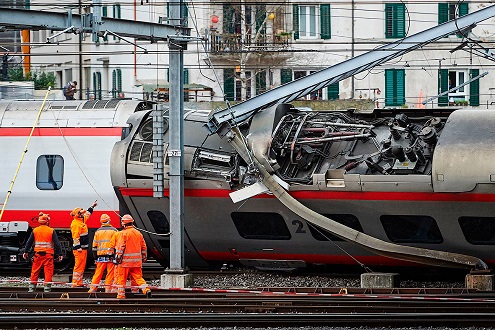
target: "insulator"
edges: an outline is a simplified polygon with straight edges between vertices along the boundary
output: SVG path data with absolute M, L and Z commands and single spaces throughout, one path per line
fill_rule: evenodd
M 359 165 L 359 162 L 352 162 L 347 164 L 346 164 L 344 168 L 346 170 L 344 171 L 349 171 L 355 168 Z
M 434 145 L 437 141 L 437 137 L 435 129 L 429 126 L 427 126 L 422 129 L 421 135 L 423 136 L 423 140 L 428 144 L 430 145 Z
M 417 157 L 412 147 L 406 147 L 404 151 L 409 160 L 413 162 L 417 160 Z
M 404 150 L 402 146 L 393 146 L 392 148 L 392 152 L 395 157 L 401 162 L 403 162 L 406 160 Z
M 402 127 L 406 127 L 408 123 L 409 119 L 408 119 L 407 115 L 403 114 L 397 114 L 395 117 L 395 121 Z
M 416 150 L 416 155 L 418 159 L 418 161 L 420 164 L 424 164 L 426 163 L 426 159 L 421 151 L 422 150 Z
M 442 126 L 441 118 L 435 117 L 433 118 L 432 118 L 429 124 L 429 126 L 434 127 L 437 132 Z
M 392 136 L 394 139 L 395 140 L 399 140 L 401 138 L 401 134 L 396 129 L 391 126 L 390 127 L 390 132 Z

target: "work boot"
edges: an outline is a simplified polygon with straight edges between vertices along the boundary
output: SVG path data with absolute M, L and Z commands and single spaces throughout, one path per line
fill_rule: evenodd
M 51 292 L 51 284 L 46 284 L 44 288 L 44 292 Z
M 150 289 L 149 289 L 145 292 L 146 298 L 150 299 L 151 297 L 152 299 L 152 294 Z
M 35 291 L 35 285 L 33 284 L 29 284 L 28 291 L 29 292 L 31 293 Z

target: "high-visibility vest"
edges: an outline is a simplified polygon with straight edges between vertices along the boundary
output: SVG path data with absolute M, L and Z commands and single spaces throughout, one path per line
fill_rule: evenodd
M 45 252 L 48 254 L 54 254 L 54 249 L 53 238 L 52 240 L 54 229 L 46 225 L 41 225 L 33 229 L 34 239 L 34 252 Z
M 117 233 L 117 229 L 111 226 L 103 226 L 98 229 L 95 233 L 93 240 L 92 249 L 97 252 L 97 256 L 110 256 L 114 254 L 115 243 L 112 239 L 115 234 Z
M 80 248 L 84 249 L 88 249 L 89 245 L 88 227 L 87 226 L 83 221 L 77 218 L 74 218 L 70 226 L 72 235 L 73 243 L 73 250 L 76 250 Z
M 138 230 L 133 227 L 125 227 L 118 235 L 116 246 L 116 255 L 122 256 L 122 260 L 121 267 L 142 267 L 142 260 L 147 258 L 147 249 L 146 244 L 142 235 Z

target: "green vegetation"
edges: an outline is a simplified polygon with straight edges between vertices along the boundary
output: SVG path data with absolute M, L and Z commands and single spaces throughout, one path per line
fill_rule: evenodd
M 39 90 L 40 89 L 46 89 L 50 86 L 55 87 L 56 78 L 54 73 L 50 73 L 40 72 L 35 71 L 31 72 L 24 76 L 23 69 L 20 67 L 14 68 L 8 70 L 7 76 L 9 81 L 33 81 L 35 89 Z

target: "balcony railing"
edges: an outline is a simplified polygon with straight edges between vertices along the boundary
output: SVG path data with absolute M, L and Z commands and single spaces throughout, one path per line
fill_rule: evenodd
M 210 30 L 208 37 L 208 50 L 213 54 L 217 54 L 249 52 L 279 52 L 290 48 L 292 37 L 291 33 L 284 33 L 275 35 L 273 34 L 260 34 L 256 37 L 251 34 L 244 34 L 246 35 L 237 34 L 221 33 L 216 30 Z

